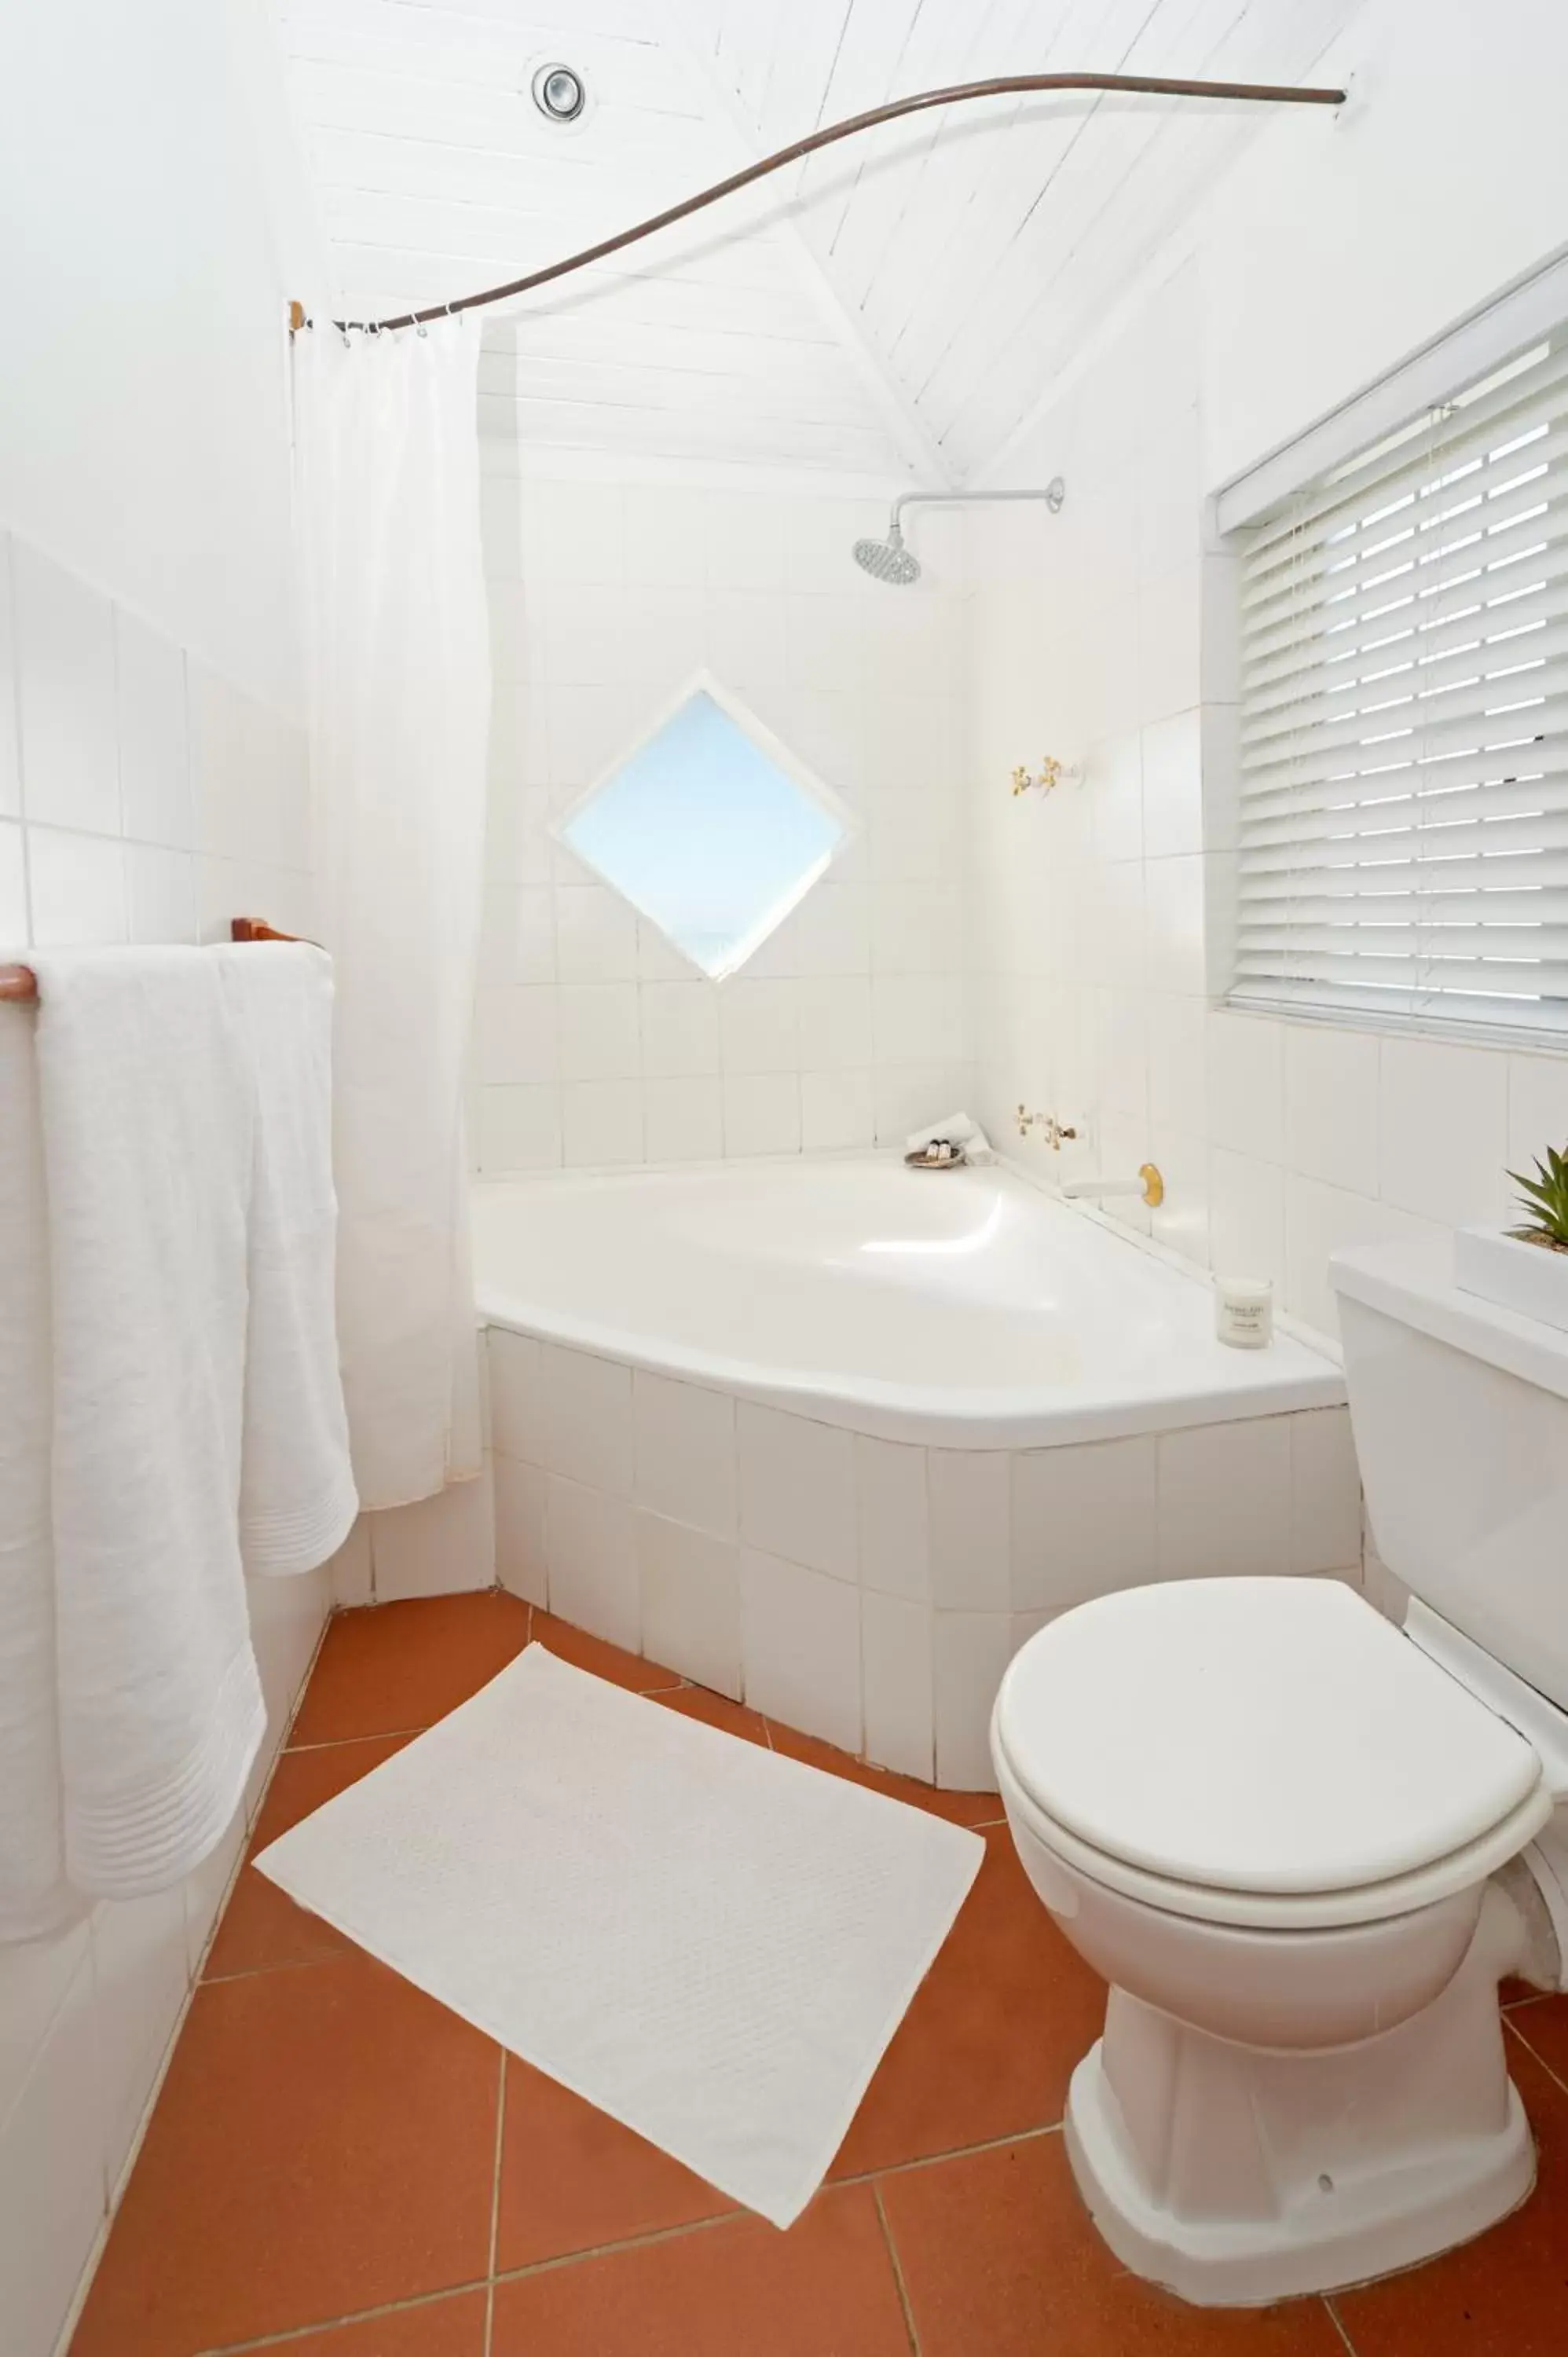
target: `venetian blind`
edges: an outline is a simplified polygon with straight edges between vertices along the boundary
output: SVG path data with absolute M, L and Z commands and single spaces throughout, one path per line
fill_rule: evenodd
M 1235 1002 L 1530 1031 L 1568 1032 L 1568 332 L 1542 342 L 1300 493 L 1245 537 L 1241 587 L 1242 683 Z

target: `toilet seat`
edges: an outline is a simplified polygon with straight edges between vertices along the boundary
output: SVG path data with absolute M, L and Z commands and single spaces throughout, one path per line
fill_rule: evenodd
M 1533 1837 L 1552 1806 L 1536 1749 L 1340 1582 L 1278 1578 L 1179 1581 L 1115 1593 L 1069 1612 L 1037 1632 L 1008 1666 L 995 1705 L 993 1742 L 1006 1799 L 1045 1844 L 1095 1880 L 1172 1913 L 1258 1929 L 1339 1927 L 1408 1913 L 1481 1881 Z

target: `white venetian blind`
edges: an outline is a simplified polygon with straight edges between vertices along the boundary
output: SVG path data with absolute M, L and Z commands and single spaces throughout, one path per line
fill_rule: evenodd
M 1568 333 L 1543 342 L 1314 485 L 1247 535 L 1242 569 L 1242 708 L 1235 1003 L 1568 1033 Z

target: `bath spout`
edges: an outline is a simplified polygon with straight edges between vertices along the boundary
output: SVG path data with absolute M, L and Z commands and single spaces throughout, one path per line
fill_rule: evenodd
M 1096 1200 L 1117 1197 L 1138 1196 L 1149 1207 L 1157 1207 L 1164 1200 L 1165 1187 L 1161 1172 L 1151 1163 L 1144 1163 L 1135 1177 L 1070 1179 L 1062 1183 L 1061 1193 L 1067 1199 Z

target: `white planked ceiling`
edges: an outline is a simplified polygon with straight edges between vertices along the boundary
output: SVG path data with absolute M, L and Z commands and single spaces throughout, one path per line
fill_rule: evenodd
M 489 330 L 481 396 L 487 427 L 525 443 L 960 483 L 982 470 L 1106 310 L 1264 118 L 1256 111 L 1079 97 L 987 103 L 868 134 L 524 303 Z M 821 124 L 918 89 L 998 73 L 1079 69 L 1281 81 L 1303 79 L 1360 0 L 274 0 L 293 104 L 345 303 L 354 317 L 441 301 L 519 274 L 607 235 Z M 559 56 L 581 71 L 593 95 L 587 117 L 565 130 L 544 122 L 527 93 L 534 67 Z

